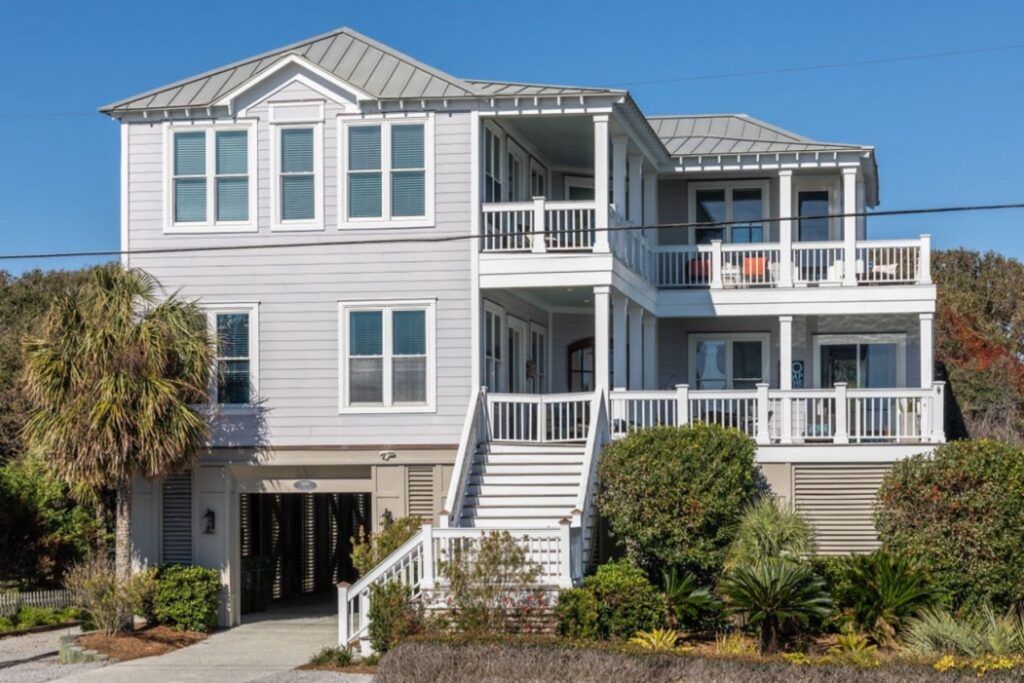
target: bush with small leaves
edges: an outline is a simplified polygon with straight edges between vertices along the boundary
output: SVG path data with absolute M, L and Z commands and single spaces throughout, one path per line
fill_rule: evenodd
M 329 667 L 342 668 L 351 665 L 353 661 L 353 654 L 351 650 L 347 648 L 329 646 L 324 648 L 312 657 L 309 663 L 314 666 L 321 667 Z
M 421 603 L 413 601 L 411 589 L 407 586 L 396 581 L 387 582 L 371 586 L 368 634 L 371 645 L 375 651 L 383 653 L 393 649 L 402 639 L 420 632 L 423 626 L 423 617 Z
M 132 600 L 126 588 L 118 582 L 115 576 L 113 562 L 108 558 L 98 554 L 94 554 L 70 568 L 65 577 L 65 586 L 72 594 L 74 601 L 85 613 L 85 619 L 88 625 L 108 635 L 113 635 L 129 628 L 132 614 Z
M 628 639 L 641 630 L 647 631 L 663 627 L 666 622 L 666 606 L 664 598 L 650 582 L 644 571 L 627 560 L 623 559 L 599 566 L 594 574 L 584 579 L 584 589 L 593 595 L 598 605 L 598 631 L 601 637 L 615 639 Z
M 565 589 L 559 593 L 556 614 L 558 621 L 558 632 L 561 636 L 572 639 L 587 640 L 597 639 L 600 635 L 599 612 L 599 605 L 592 591 L 581 588 Z
M 195 566 L 173 565 L 165 565 L 156 572 L 156 591 L 153 600 L 154 614 L 158 622 L 169 625 L 178 630 L 209 632 L 216 626 L 218 618 L 220 583 L 220 573 L 213 569 Z
M 360 575 L 366 574 L 407 541 L 421 529 L 423 522 L 420 517 L 413 516 L 400 518 L 384 525 L 380 531 L 371 533 L 364 532 L 361 536 L 351 538 L 352 546 L 351 559 L 353 565 Z

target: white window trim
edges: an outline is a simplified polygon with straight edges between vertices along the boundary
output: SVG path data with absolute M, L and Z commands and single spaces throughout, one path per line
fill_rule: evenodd
M 484 300 L 484 314 L 481 318 L 483 325 L 480 332 L 483 349 L 483 376 L 480 384 L 487 384 L 487 363 L 486 332 L 485 328 L 488 312 L 496 316 L 500 322 L 501 327 L 498 334 L 498 345 L 501 356 L 499 360 L 499 366 L 496 370 L 497 387 L 488 387 L 492 393 L 500 393 L 508 391 L 506 366 L 508 362 L 507 353 L 507 331 L 506 312 L 504 307 L 489 300 Z
M 258 228 L 257 203 L 258 184 L 257 143 L 257 120 L 232 120 L 228 121 L 164 121 L 163 148 L 164 170 L 163 196 L 164 234 L 174 234 L 257 232 Z M 243 130 L 247 132 L 248 158 L 248 219 L 244 221 L 216 221 L 216 132 L 225 132 L 233 130 Z M 206 175 L 206 220 L 202 222 L 176 222 L 174 210 L 174 134 L 180 132 L 200 132 L 206 133 L 205 147 Z
M 493 137 L 497 145 L 497 180 L 501 188 L 500 196 L 496 197 L 492 203 L 502 203 L 507 192 L 506 168 L 507 164 L 506 152 L 507 146 L 506 135 L 502 129 L 492 121 L 486 119 L 482 125 Z M 487 164 L 486 135 L 482 133 L 481 138 L 481 202 L 485 202 L 487 176 L 491 174 Z
M 513 138 L 507 137 L 507 149 L 505 162 L 508 176 L 505 191 L 505 202 L 527 201 L 531 199 L 530 157 L 523 148 Z M 507 157 L 513 157 L 518 162 L 520 171 L 517 178 L 513 179 L 512 167 Z M 517 183 L 524 191 L 524 197 L 518 198 L 512 198 L 513 182 Z
M 688 183 L 687 194 L 688 222 L 697 223 L 696 215 L 697 211 L 696 196 L 697 191 L 720 190 L 725 191 L 725 222 L 733 220 L 733 204 L 732 195 L 735 190 L 756 189 L 761 190 L 762 226 L 764 242 L 770 242 L 770 226 L 767 221 L 770 217 L 770 182 L 766 180 L 753 180 L 713 181 L 692 181 Z M 688 228 L 688 244 L 696 244 L 696 236 L 697 228 L 691 224 Z M 723 243 L 733 243 L 733 225 L 723 226 L 726 237 Z
M 399 116 L 374 115 L 353 117 L 341 115 L 337 117 L 337 138 L 340 142 L 337 157 L 337 195 L 339 199 L 338 229 L 389 228 L 433 228 L 435 224 L 435 117 L 433 113 L 419 114 L 411 113 Z M 348 218 L 348 152 L 349 127 L 360 125 L 381 125 L 382 218 Z M 391 217 L 391 126 L 403 124 L 424 124 L 424 215 L 413 217 Z
M 821 345 L 872 344 L 897 344 L 896 371 L 896 388 L 903 388 L 907 386 L 906 368 L 907 338 L 906 333 L 866 333 L 862 334 L 818 334 L 813 336 L 813 386 L 821 389 Z
M 563 179 L 563 198 L 567 201 L 569 201 L 570 193 L 570 187 L 594 189 L 594 178 L 581 176 L 566 175 Z
M 270 123 L 271 142 L 270 149 L 270 196 L 271 230 L 277 232 L 316 231 L 325 229 L 324 212 L 324 147 L 323 122 L 308 121 L 304 122 Z M 315 199 L 314 204 L 314 218 L 310 220 L 282 220 L 280 215 L 281 207 L 281 174 L 280 170 L 281 148 L 281 131 L 288 129 L 306 129 L 313 128 L 313 145 L 314 153 L 313 166 Z
M 798 175 L 794 174 L 792 178 L 792 192 L 791 205 L 793 209 L 793 219 L 792 226 L 794 243 L 799 241 L 799 193 L 810 191 L 828 191 L 828 212 L 832 217 L 828 219 L 829 241 L 842 241 L 842 219 L 835 216 L 841 213 L 840 176 L 812 175 Z
M 249 336 L 250 390 L 250 404 L 219 404 L 217 393 L 217 367 L 211 375 L 209 393 L 212 399 L 211 403 L 218 410 L 226 414 L 238 414 L 253 413 L 260 402 L 259 383 L 259 302 L 228 302 L 218 303 L 202 302 L 201 306 L 207 315 L 207 328 L 212 340 L 217 343 L 216 314 L 235 313 L 249 314 Z M 215 351 L 214 358 L 219 354 Z
M 339 301 L 339 414 L 383 414 L 406 413 L 436 413 L 437 357 L 436 332 L 436 298 L 413 300 Z M 391 381 L 392 377 L 390 344 L 391 338 L 391 312 L 398 310 L 426 310 L 426 404 L 393 404 L 391 400 L 392 390 Z M 384 401 L 382 405 L 351 405 L 349 401 L 348 370 L 349 351 L 348 312 L 360 310 L 379 310 L 385 312 L 382 316 L 383 332 L 383 350 L 382 376 Z
M 696 364 L 696 354 L 697 344 L 702 341 L 724 341 L 728 342 L 743 341 L 761 341 L 762 355 L 762 367 L 763 375 L 762 382 L 771 383 L 770 347 L 770 333 L 689 333 L 688 338 L 688 380 L 690 387 L 697 391 Z M 727 390 L 732 390 L 733 377 L 732 358 L 732 353 L 727 351 L 726 358 Z
M 506 356 L 508 356 L 509 369 L 516 372 L 516 380 L 520 386 L 519 391 L 516 392 L 510 381 L 508 384 L 507 391 L 517 393 L 528 393 L 528 380 L 526 372 L 526 366 L 530 353 L 530 326 L 528 321 L 511 314 L 507 314 L 505 322 L 504 342 L 506 347 Z M 520 334 L 521 342 L 521 347 L 520 351 L 522 355 L 521 362 L 515 365 L 510 355 L 510 350 L 508 343 L 508 336 L 513 329 Z

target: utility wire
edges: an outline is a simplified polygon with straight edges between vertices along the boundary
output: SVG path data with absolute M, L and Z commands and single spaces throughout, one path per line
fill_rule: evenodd
M 812 71 L 899 62 L 916 61 L 931 59 L 1024 49 L 1024 43 L 992 47 L 909 55 L 841 62 L 827 63 L 781 68 L 724 73 L 628 82 L 609 84 L 614 87 L 640 86 L 722 79 Z
M 48 252 L 17 254 L 0 254 L 0 261 L 82 257 L 215 252 L 331 246 L 352 246 L 455 242 L 479 239 L 496 239 L 531 235 L 544 236 L 545 230 L 504 232 L 495 235 L 467 234 L 436 236 L 418 236 L 370 239 L 325 240 L 278 243 L 270 242 L 251 244 L 184 247 L 169 247 L 133 250 L 101 250 L 66 252 Z M 865 212 L 856 212 L 764 218 L 758 221 L 740 220 L 713 222 L 679 222 L 656 224 L 617 226 L 602 228 L 579 228 L 579 232 L 614 232 L 696 227 L 722 227 L 734 225 L 746 225 L 787 221 L 825 219 L 853 217 L 876 217 L 1020 209 L 1024 209 L 1024 202 L 1014 203 L 936 207 Z

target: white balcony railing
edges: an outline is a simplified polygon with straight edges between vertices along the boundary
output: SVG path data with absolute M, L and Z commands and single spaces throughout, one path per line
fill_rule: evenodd
M 593 249 L 595 238 L 595 221 L 596 205 L 595 201 L 548 201 L 542 197 L 526 202 L 492 203 L 483 205 L 481 229 L 482 250 L 486 252 L 531 252 L 542 253 L 548 251 L 584 251 Z
M 690 389 L 682 384 L 674 391 L 612 391 L 610 398 L 611 434 L 617 438 L 636 430 L 663 425 L 680 425 L 701 422 L 736 428 L 763 444 L 828 443 L 936 443 L 944 440 L 943 415 L 944 384 L 938 381 L 931 388 L 869 389 L 849 389 L 842 383 L 831 389 L 799 390 L 776 390 L 762 384 L 755 390 L 710 391 Z
M 545 442 L 569 442 L 586 440 L 590 423 L 592 393 L 544 394 L 505 394 L 487 393 L 486 400 L 490 439 L 500 441 Z

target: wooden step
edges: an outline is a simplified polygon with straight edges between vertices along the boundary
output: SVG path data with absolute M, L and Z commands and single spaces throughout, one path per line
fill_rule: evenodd
M 517 472 L 502 474 L 490 472 L 485 474 L 474 473 L 470 476 L 469 483 L 488 485 L 493 484 L 511 486 L 547 485 L 554 486 L 578 486 L 580 479 L 579 475 L 562 474 L 558 475 L 553 474 L 549 475 L 525 474 Z
M 473 469 L 474 474 L 482 471 L 488 474 L 529 474 L 533 475 L 552 474 L 570 474 L 579 476 L 581 472 L 581 464 L 552 464 L 548 463 L 536 464 L 498 464 L 488 463 L 486 464 L 474 464 Z

